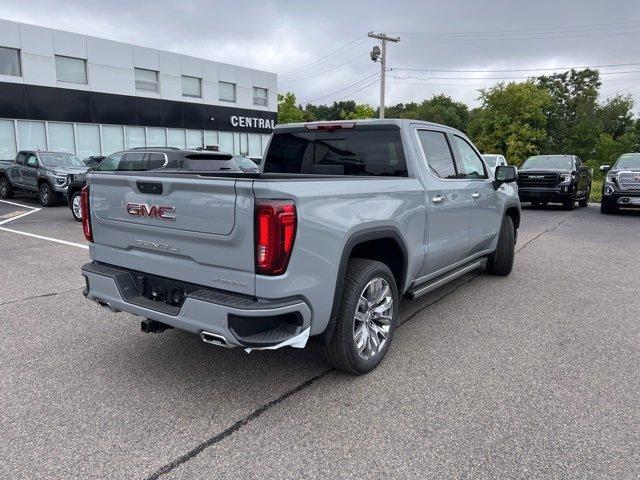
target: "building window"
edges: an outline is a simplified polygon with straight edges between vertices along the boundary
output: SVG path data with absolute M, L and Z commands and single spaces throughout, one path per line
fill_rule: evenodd
M 186 148 L 199 148 L 203 147 L 203 132 L 196 130 L 186 130 Z
M 227 102 L 236 102 L 236 85 L 233 83 L 223 82 L 219 82 L 218 86 L 219 90 L 219 100 Z
M 166 130 L 163 128 L 146 128 L 147 147 L 163 147 L 167 146 L 166 137 Z
M 268 90 L 264 88 L 253 87 L 253 104 L 260 106 L 267 106 L 268 98 Z
M 15 131 L 14 126 L 14 122 L 10 120 L 0 120 L 0 160 L 13 160 L 17 153 Z
M 233 153 L 234 145 L 234 137 L 232 132 L 219 132 L 219 151 L 227 153 Z
M 47 150 L 45 127 L 44 122 L 30 121 L 18 121 L 18 128 L 19 150 Z
M 77 148 L 77 155 L 82 159 L 92 156 L 99 156 L 101 151 L 100 146 L 100 133 L 98 125 L 78 124 L 76 126 Z
M 154 92 L 159 92 L 158 72 L 151 70 L 135 68 L 135 88 L 138 90 Z
M 246 133 L 240 133 L 239 136 L 239 154 L 241 155 L 248 156 L 249 152 L 249 147 L 248 134 Z
M 126 127 L 127 148 L 146 147 L 145 136 L 145 131 L 144 127 Z
M 20 57 L 19 50 L 11 48 L 0 47 L 0 75 L 17 76 L 22 76 L 21 70 Z
M 248 156 L 252 158 L 262 158 L 261 138 L 261 134 L 248 134 L 249 137 Z
M 75 58 L 55 55 L 55 59 L 57 80 L 63 82 L 83 84 L 87 84 L 86 60 Z
M 185 148 L 186 143 L 185 134 L 185 130 L 179 129 L 168 129 L 167 145 L 171 147 Z
M 262 134 L 262 156 L 264 157 L 271 135 Z
M 123 127 L 119 126 L 112 126 L 102 125 L 102 141 L 103 155 L 109 155 L 116 152 L 124 150 L 124 140 Z
M 48 125 L 49 145 L 48 149 L 57 152 L 65 152 L 75 154 L 75 144 L 73 123 L 55 123 L 49 122 Z
M 204 146 L 208 148 L 211 147 L 219 147 L 218 134 L 218 132 L 214 131 L 205 131 L 204 134 Z
M 196 77 L 182 76 L 182 92 L 183 96 L 201 98 L 202 94 L 201 91 L 201 79 Z

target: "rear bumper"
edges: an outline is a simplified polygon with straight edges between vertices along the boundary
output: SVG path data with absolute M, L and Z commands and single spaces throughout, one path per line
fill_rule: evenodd
M 293 298 L 278 300 L 258 300 L 235 294 L 207 288 L 191 288 L 180 307 L 169 305 L 141 296 L 133 275 L 140 273 L 120 268 L 93 263 L 86 263 L 82 268 L 82 273 L 86 280 L 86 287 L 83 293 L 89 299 L 109 308 L 115 312 L 126 312 L 203 336 L 203 332 L 223 337 L 227 346 L 256 349 L 263 348 L 275 348 L 289 344 L 302 348 L 306 342 L 311 321 L 311 310 L 303 299 Z M 292 344 L 294 339 L 302 339 L 304 342 L 296 341 Z
M 552 188 L 527 188 L 519 187 L 518 191 L 519 197 L 521 202 L 542 202 L 563 203 L 571 199 L 574 192 L 572 187 L 568 185 L 565 185 Z

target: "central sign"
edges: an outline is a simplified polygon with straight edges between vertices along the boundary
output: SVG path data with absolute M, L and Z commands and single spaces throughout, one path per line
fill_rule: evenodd
M 233 127 L 250 128 L 269 129 L 273 129 L 275 126 L 275 121 L 272 119 L 259 118 L 255 117 L 243 116 L 237 116 L 235 115 L 230 117 L 230 122 Z

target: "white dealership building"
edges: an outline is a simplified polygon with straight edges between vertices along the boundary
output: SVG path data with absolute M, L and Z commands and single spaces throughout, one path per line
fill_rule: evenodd
M 218 144 L 220 150 L 257 158 L 261 157 L 277 117 L 277 74 L 150 48 L 11 21 L 0 20 L 0 160 L 12 159 L 21 148 L 72 152 L 82 158 L 92 155 L 105 155 L 128 148 L 150 146 L 201 147 Z

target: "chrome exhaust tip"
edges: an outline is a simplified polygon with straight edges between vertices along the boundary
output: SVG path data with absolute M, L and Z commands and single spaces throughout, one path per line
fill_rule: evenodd
M 227 348 L 231 347 L 224 336 L 205 331 L 201 331 L 200 335 L 203 342 L 210 344 Z

